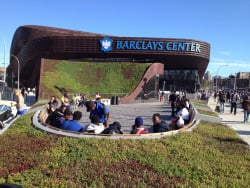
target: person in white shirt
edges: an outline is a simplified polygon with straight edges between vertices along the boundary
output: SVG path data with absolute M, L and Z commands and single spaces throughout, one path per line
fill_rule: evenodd
M 176 116 L 179 117 L 179 115 L 182 115 L 183 121 L 184 119 L 184 121 L 186 125 L 189 119 L 189 113 L 187 107 L 186 108 L 185 104 L 181 104 L 181 108 L 182 106 L 181 110 L 178 111 Z
M 100 126 L 100 120 L 99 116 L 95 115 L 91 118 L 91 122 L 90 124 L 85 126 L 84 128 L 83 126 L 83 132 L 85 132 L 99 134 L 104 130 L 104 127 L 102 123 Z
M 175 118 L 172 119 L 171 125 L 172 129 L 177 129 L 181 127 L 178 127 L 177 122 L 179 118 L 182 118 L 184 122 L 184 126 L 186 124 L 188 124 L 190 116 L 189 112 L 185 104 L 186 103 L 181 103 L 180 106 L 181 108 L 177 113 L 175 117 Z

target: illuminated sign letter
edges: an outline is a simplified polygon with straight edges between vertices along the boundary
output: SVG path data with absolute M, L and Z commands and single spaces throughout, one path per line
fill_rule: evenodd
M 163 42 L 156 42 L 158 43 L 158 47 L 157 50 L 163 50 Z
M 149 41 L 146 47 L 146 49 L 148 49 L 152 50 L 152 45 L 151 41 Z
M 116 49 L 122 49 L 123 48 L 122 45 L 122 41 L 117 41 L 116 44 Z
M 196 43 L 196 47 L 195 51 L 198 52 L 200 52 L 200 44 Z
M 135 46 L 135 41 L 131 41 L 129 42 L 130 46 L 129 44 L 129 49 L 136 49 Z
M 139 50 L 141 49 L 140 44 L 138 44 L 142 42 L 140 41 L 136 41 L 136 49 Z
M 196 47 L 195 43 L 191 43 L 191 50 L 189 50 L 193 52 L 197 49 L 195 49 Z
M 128 41 L 124 41 L 123 48 L 124 49 L 128 49 L 129 48 Z
M 171 47 L 172 43 L 173 42 L 167 42 L 166 47 L 167 50 L 170 51 L 173 49 Z
M 178 51 L 184 51 L 185 48 L 184 43 L 178 43 Z
M 190 51 L 190 43 L 185 43 L 186 45 L 186 50 L 184 51 Z
M 177 50 L 177 45 L 178 43 L 177 42 L 173 42 L 173 45 L 172 50 L 175 51 Z
M 145 46 L 145 41 L 142 41 L 142 49 L 145 50 L 146 49 Z

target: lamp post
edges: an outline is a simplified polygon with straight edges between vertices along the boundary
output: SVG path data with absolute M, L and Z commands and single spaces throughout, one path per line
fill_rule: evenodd
M 237 73 L 235 73 L 234 82 L 234 92 L 236 89 L 236 79 Z
M 217 89 L 218 83 L 218 74 L 219 70 L 223 67 L 228 66 L 227 64 L 225 65 L 220 65 L 217 70 L 216 75 L 216 94 L 218 89 L 218 87 Z
M 4 63 L 3 61 L 4 67 L 4 76 L 3 80 L 1 80 L 3 83 L 3 90 L 4 90 L 6 78 L 6 63 L 5 59 L 6 55 L 6 44 L 4 38 L 3 39 L 0 35 L 1 40 L 2 39 L 4 46 Z
M 15 58 L 18 64 L 18 91 L 20 89 L 19 84 L 20 70 L 20 63 L 18 58 L 16 57 L 18 56 L 13 55 L 12 53 L 11 56 Z

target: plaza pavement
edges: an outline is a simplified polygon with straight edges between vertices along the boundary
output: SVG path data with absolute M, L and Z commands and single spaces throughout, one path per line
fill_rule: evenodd
M 111 105 L 107 106 L 110 110 L 110 117 L 109 124 L 111 124 L 115 121 L 117 121 L 121 123 L 123 133 L 130 133 L 132 125 L 134 124 L 134 121 L 137 116 L 143 117 L 144 125 L 147 129 L 148 128 L 152 126 L 152 114 L 157 113 L 161 114 L 163 120 L 168 121 L 171 119 L 170 113 L 171 111 L 170 107 L 157 101 L 158 102 L 143 103 L 123 104 L 115 105 Z M 86 112 L 86 107 L 82 107 L 75 110 L 80 110 L 83 114 L 82 120 L 81 121 L 84 126 L 90 122 L 89 117 L 89 112 Z
M 237 107 L 237 110 L 236 115 L 230 113 L 230 109 L 231 107 L 229 103 L 225 103 L 224 113 L 218 113 L 219 117 L 222 118 L 222 122 L 221 123 L 226 125 L 232 129 L 235 130 L 238 135 L 249 145 L 250 145 L 250 122 L 249 122 L 246 124 L 245 125 L 243 121 L 244 119 L 243 108 L 242 110 L 240 103 Z M 208 106 L 214 111 L 217 104 L 211 96 L 210 99 L 208 101 Z

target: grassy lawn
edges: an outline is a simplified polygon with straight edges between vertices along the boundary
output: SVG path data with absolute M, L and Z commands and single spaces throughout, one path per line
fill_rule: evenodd
M 209 108 L 206 104 L 195 102 L 192 103 L 196 106 L 197 106 L 208 109 L 209 110 L 210 110 L 210 106 Z
M 199 107 L 210 109 L 208 105 L 207 106 L 207 101 L 200 100 L 196 99 L 191 99 L 192 103 L 196 106 L 201 106 Z
M 197 108 L 198 113 L 211 116 L 218 117 L 219 117 L 217 113 L 215 112 L 209 111 L 198 109 Z
M 175 136 L 167 137 L 161 139 L 135 140 L 88 139 L 70 138 L 45 133 L 38 130 L 31 126 L 31 118 L 32 114 L 27 114 L 19 118 L 0 138 L 1 145 L 0 152 L 0 183 L 15 183 L 29 188 L 36 187 L 248 187 L 250 184 L 250 150 L 242 140 L 238 137 L 234 131 L 221 124 L 203 122 L 191 132 L 182 133 Z
M 196 108 L 198 112 L 198 113 L 211 116 L 218 117 L 219 117 L 217 113 L 210 110 L 212 109 L 207 105 L 207 101 L 200 100 L 196 99 L 191 99 L 191 100 L 194 105 L 194 106 L 198 107 Z M 199 109 L 199 107 L 201 107 L 204 109 Z

